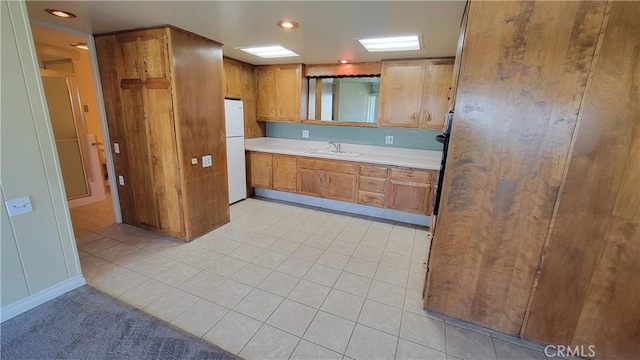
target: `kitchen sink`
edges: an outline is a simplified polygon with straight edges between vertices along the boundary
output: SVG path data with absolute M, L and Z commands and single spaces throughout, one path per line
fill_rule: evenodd
M 311 154 L 324 155 L 331 156 L 344 157 L 353 158 L 358 157 L 362 155 L 362 153 L 358 152 L 351 152 L 343 151 L 339 152 L 333 151 L 326 149 L 313 149 L 305 152 Z

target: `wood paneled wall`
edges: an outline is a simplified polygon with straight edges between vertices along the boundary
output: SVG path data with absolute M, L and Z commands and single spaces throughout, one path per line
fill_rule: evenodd
M 586 94 L 575 138 L 575 143 L 565 182 L 562 187 L 557 213 L 550 235 L 541 274 L 524 334 L 525 338 L 540 342 L 579 345 L 594 345 L 597 358 L 640 359 L 640 32 L 637 25 L 640 14 L 640 2 L 615 2 L 611 4 L 606 30 Z
M 452 134 L 444 182 L 442 204 L 431 255 L 426 304 L 429 309 L 513 335 L 519 334 L 561 182 L 580 105 L 607 4 L 600 2 L 527 2 L 471 2 L 462 59 Z
M 176 119 L 176 133 L 183 188 L 183 207 L 188 239 L 192 239 L 224 224 L 229 222 L 228 189 L 225 124 L 224 118 L 222 48 L 212 45 L 212 41 L 193 34 L 170 28 L 171 52 L 175 59 L 190 59 L 186 61 L 173 61 L 174 99 L 174 108 Z M 213 166 L 204 169 L 201 164 L 201 155 L 212 154 Z M 199 158 L 198 165 L 192 165 L 190 160 L 194 157 Z M 208 99 L 204 100 L 200 94 L 208 94 Z M 197 53 L 196 57 L 189 55 Z

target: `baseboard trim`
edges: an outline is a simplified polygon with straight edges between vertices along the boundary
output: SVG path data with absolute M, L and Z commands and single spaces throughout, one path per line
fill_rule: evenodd
M 359 215 L 369 216 L 394 221 L 428 227 L 430 224 L 430 216 L 411 213 L 389 209 L 380 208 L 341 201 L 285 192 L 267 189 L 255 188 L 255 196 L 300 204 L 308 206 L 312 206 Z
M 83 276 L 79 275 L 59 283 L 16 302 L 0 308 L 0 322 L 3 322 L 23 313 L 33 308 L 57 297 L 63 294 L 82 286 L 86 284 L 86 280 Z

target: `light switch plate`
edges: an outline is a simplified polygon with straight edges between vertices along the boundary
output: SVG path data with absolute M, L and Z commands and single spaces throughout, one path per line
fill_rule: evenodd
M 26 197 L 16 198 L 14 199 L 6 200 L 5 203 L 9 216 L 11 217 L 22 214 L 28 213 L 33 211 L 33 209 L 30 201 L 30 197 Z
M 204 155 L 206 156 L 202 156 L 202 164 L 203 168 L 210 167 L 212 166 L 212 156 L 210 155 Z
M 119 144 L 117 143 L 113 143 L 114 151 L 114 153 L 119 154 L 120 152 Z
M 385 144 L 393 144 L 393 136 L 385 136 Z
M 302 130 L 302 137 L 305 138 L 309 138 L 309 130 Z
M 118 181 L 120 186 L 124 186 L 124 177 L 121 175 L 118 176 Z

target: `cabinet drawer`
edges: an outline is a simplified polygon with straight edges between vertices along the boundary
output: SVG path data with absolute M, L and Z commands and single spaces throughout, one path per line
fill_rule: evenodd
M 386 181 L 385 179 L 380 179 L 360 176 L 359 179 L 359 184 L 358 189 L 364 191 L 378 193 L 384 193 L 385 189 Z
M 319 160 L 308 158 L 301 157 L 298 161 L 298 167 L 300 168 L 312 170 L 320 170 L 330 172 L 340 173 L 347 174 L 356 174 L 356 165 L 351 163 L 336 161 Z
M 421 184 L 429 184 L 430 178 L 430 172 L 423 170 L 398 169 L 397 169 L 391 169 L 391 179 L 418 183 Z
M 381 178 L 386 179 L 387 175 L 388 168 L 384 167 L 374 166 L 363 165 L 359 165 L 359 172 L 360 176 L 370 177 L 377 178 Z
M 384 203 L 384 194 L 370 193 L 371 192 L 362 191 L 358 191 L 357 202 L 361 204 L 380 207 L 383 207 Z

